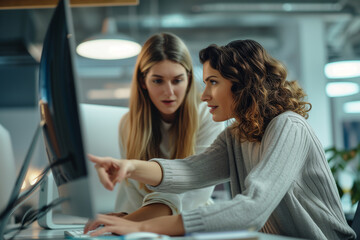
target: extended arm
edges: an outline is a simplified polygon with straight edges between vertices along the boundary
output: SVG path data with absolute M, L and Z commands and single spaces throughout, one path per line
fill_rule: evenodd
M 127 185 L 121 183 L 120 187 L 125 187 L 128 194 L 136 190 L 144 194 L 143 201 L 140 208 L 130 214 L 124 218 L 134 220 L 134 221 L 149 219 L 154 217 L 179 214 L 185 210 L 193 209 L 199 206 L 202 206 L 211 202 L 211 197 L 214 187 L 210 187 L 188 191 L 181 194 L 172 194 L 160 192 L 147 192 L 140 188 L 139 191 L 139 185 L 129 180 Z M 196 132 L 195 153 L 199 154 L 205 151 L 213 142 L 224 129 L 224 123 L 220 123 L 212 121 L 212 115 L 210 114 L 206 103 L 201 103 L 199 106 L 199 118 L 200 122 L 198 131 Z M 119 145 L 122 153 L 127 152 L 122 143 L 125 141 L 124 136 L 127 136 L 125 124 L 122 124 L 119 128 L 121 132 L 119 139 Z M 117 206 L 119 206 L 116 210 L 126 210 L 126 205 L 134 199 L 128 198 L 126 201 L 123 195 L 118 197 Z M 164 148 L 164 153 L 171 150 Z M 126 159 L 126 154 L 122 158 Z M 162 134 L 167 134 L 166 132 Z
M 160 166 L 158 163 L 138 160 L 119 160 L 109 157 L 99 157 L 88 154 L 90 160 L 94 163 L 98 173 L 101 182 L 107 190 L 113 190 L 116 182 L 120 182 L 126 178 L 131 178 L 140 182 L 154 186 L 160 184 L 162 177 L 162 171 Z

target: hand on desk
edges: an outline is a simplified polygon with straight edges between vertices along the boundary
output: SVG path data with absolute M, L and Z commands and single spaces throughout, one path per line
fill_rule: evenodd
M 134 232 L 139 232 L 143 229 L 141 229 L 142 223 L 140 222 L 135 222 L 123 219 L 120 217 L 112 215 L 106 215 L 100 214 L 96 219 L 87 223 L 84 229 L 84 234 L 88 233 L 90 231 L 94 231 L 89 235 L 94 236 L 98 236 L 103 234 L 107 232 L 110 232 L 114 234 L 122 235 Z M 97 230 L 96 229 L 101 225 L 105 226 Z
M 99 225 L 96 221 L 92 220 L 88 220 L 88 221 L 85 226 L 84 228 L 84 232 L 86 232 L 87 234 L 87 232 L 97 228 L 101 226 L 102 225 Z M 113 213 L 107 213 L 106 215 L 110 216 L 114 216 L 120 218 L 128 215 L 128 214 L 124 212 L 120 212 L 116 213 L 115 212 Z
M 159 234 L 173 236 L 181 236 L 185 234 L 185 231 L 181 215 L 164 216 L 138 222 L 127 220 L 123 218 L 114 216 L 104 215 L 100 214 L 91 224 L 87 225 L 84 229 L 84 233 L 86 234 L 90 231 L 93 231 L 89 234 L 92 236 L 98 236 L 103 234 L 107 232 L 110 232 L 114 234 L 123 235 L 135 232 L 153 232 Z M 96 228 L 101 225 L 104 227 L 96 229 Z

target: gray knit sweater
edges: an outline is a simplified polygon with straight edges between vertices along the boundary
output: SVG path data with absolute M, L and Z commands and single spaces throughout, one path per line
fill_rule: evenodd
M 179 193 L 187 190 L 209 186 L 230 180 L 232 200 L 219 203 L 214 205 L 183 212 L 182 216 L 186 233 L 208 231 L 220 231 L 246 229 L 254 228 L 263 232 L 312 239 L 355 239 L 355 233 L 346 222 L 335 183 L 330 170 L 321 144 L 304 118 L 294 112 L 285 112 L 272 120 L 266 130 L 261 143 L 247 142 L 239 143 L 231 133 L 230 128 L 223 131 L 214 142 L 204 153 L 186 158 L 169 161 L 158 159 L 152 159 L 161 165 L 163 170 L 163 181 L 156 187 L 147 186 L 152 190 Z

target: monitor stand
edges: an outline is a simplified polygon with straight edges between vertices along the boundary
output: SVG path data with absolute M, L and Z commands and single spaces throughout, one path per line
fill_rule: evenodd
M 87 219 L 68 215 L 63 215 L 56 213 L 52 209 L 45 214 L 45 215 L 38 219 L 38 224 L 42 227 L 48 229 L 76 229 L 83 228 L 86 223 Z M 39 201 L 39 208 L 40 208 L 51 203 L 54 199 L 58 197 L 57 195 L 56 186 L 53 176 L 51 172 L 44 178 L 44 179 L 40 186 Z M 68 223 L 71 222 L 71 224 Z

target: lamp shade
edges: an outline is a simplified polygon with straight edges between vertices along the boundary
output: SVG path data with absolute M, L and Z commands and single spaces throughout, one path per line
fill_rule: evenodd
M 77 46 L 76 51 L 79 55 L 87 58 L 103 60 L 110 60 L 123 59 L 133 57 L 139 53 L 141 49 L 141 45 L 137 43 L 128 37 L 122 34 L 101 34 L 88 39 L 83 42 Z
M 360 113 L 360 101 L 351 101 L 353 102 L 348 102 L 344 104 L 343 109 L 345 113 Z
M 326 85 L 326 92 L 329 97 L 340 97 L 347 96 L 355 94 L 359 92 L 359 86 L 357 83 L 351 82 L 331 82 Z
M 338 61 L 329 63 L 325 65 L 324 71 L 327 78 L 333 79 L 344 78 L 348 78 L 359 77 L 360 75 L 360 60 L 346 60 L 342 61 Z

